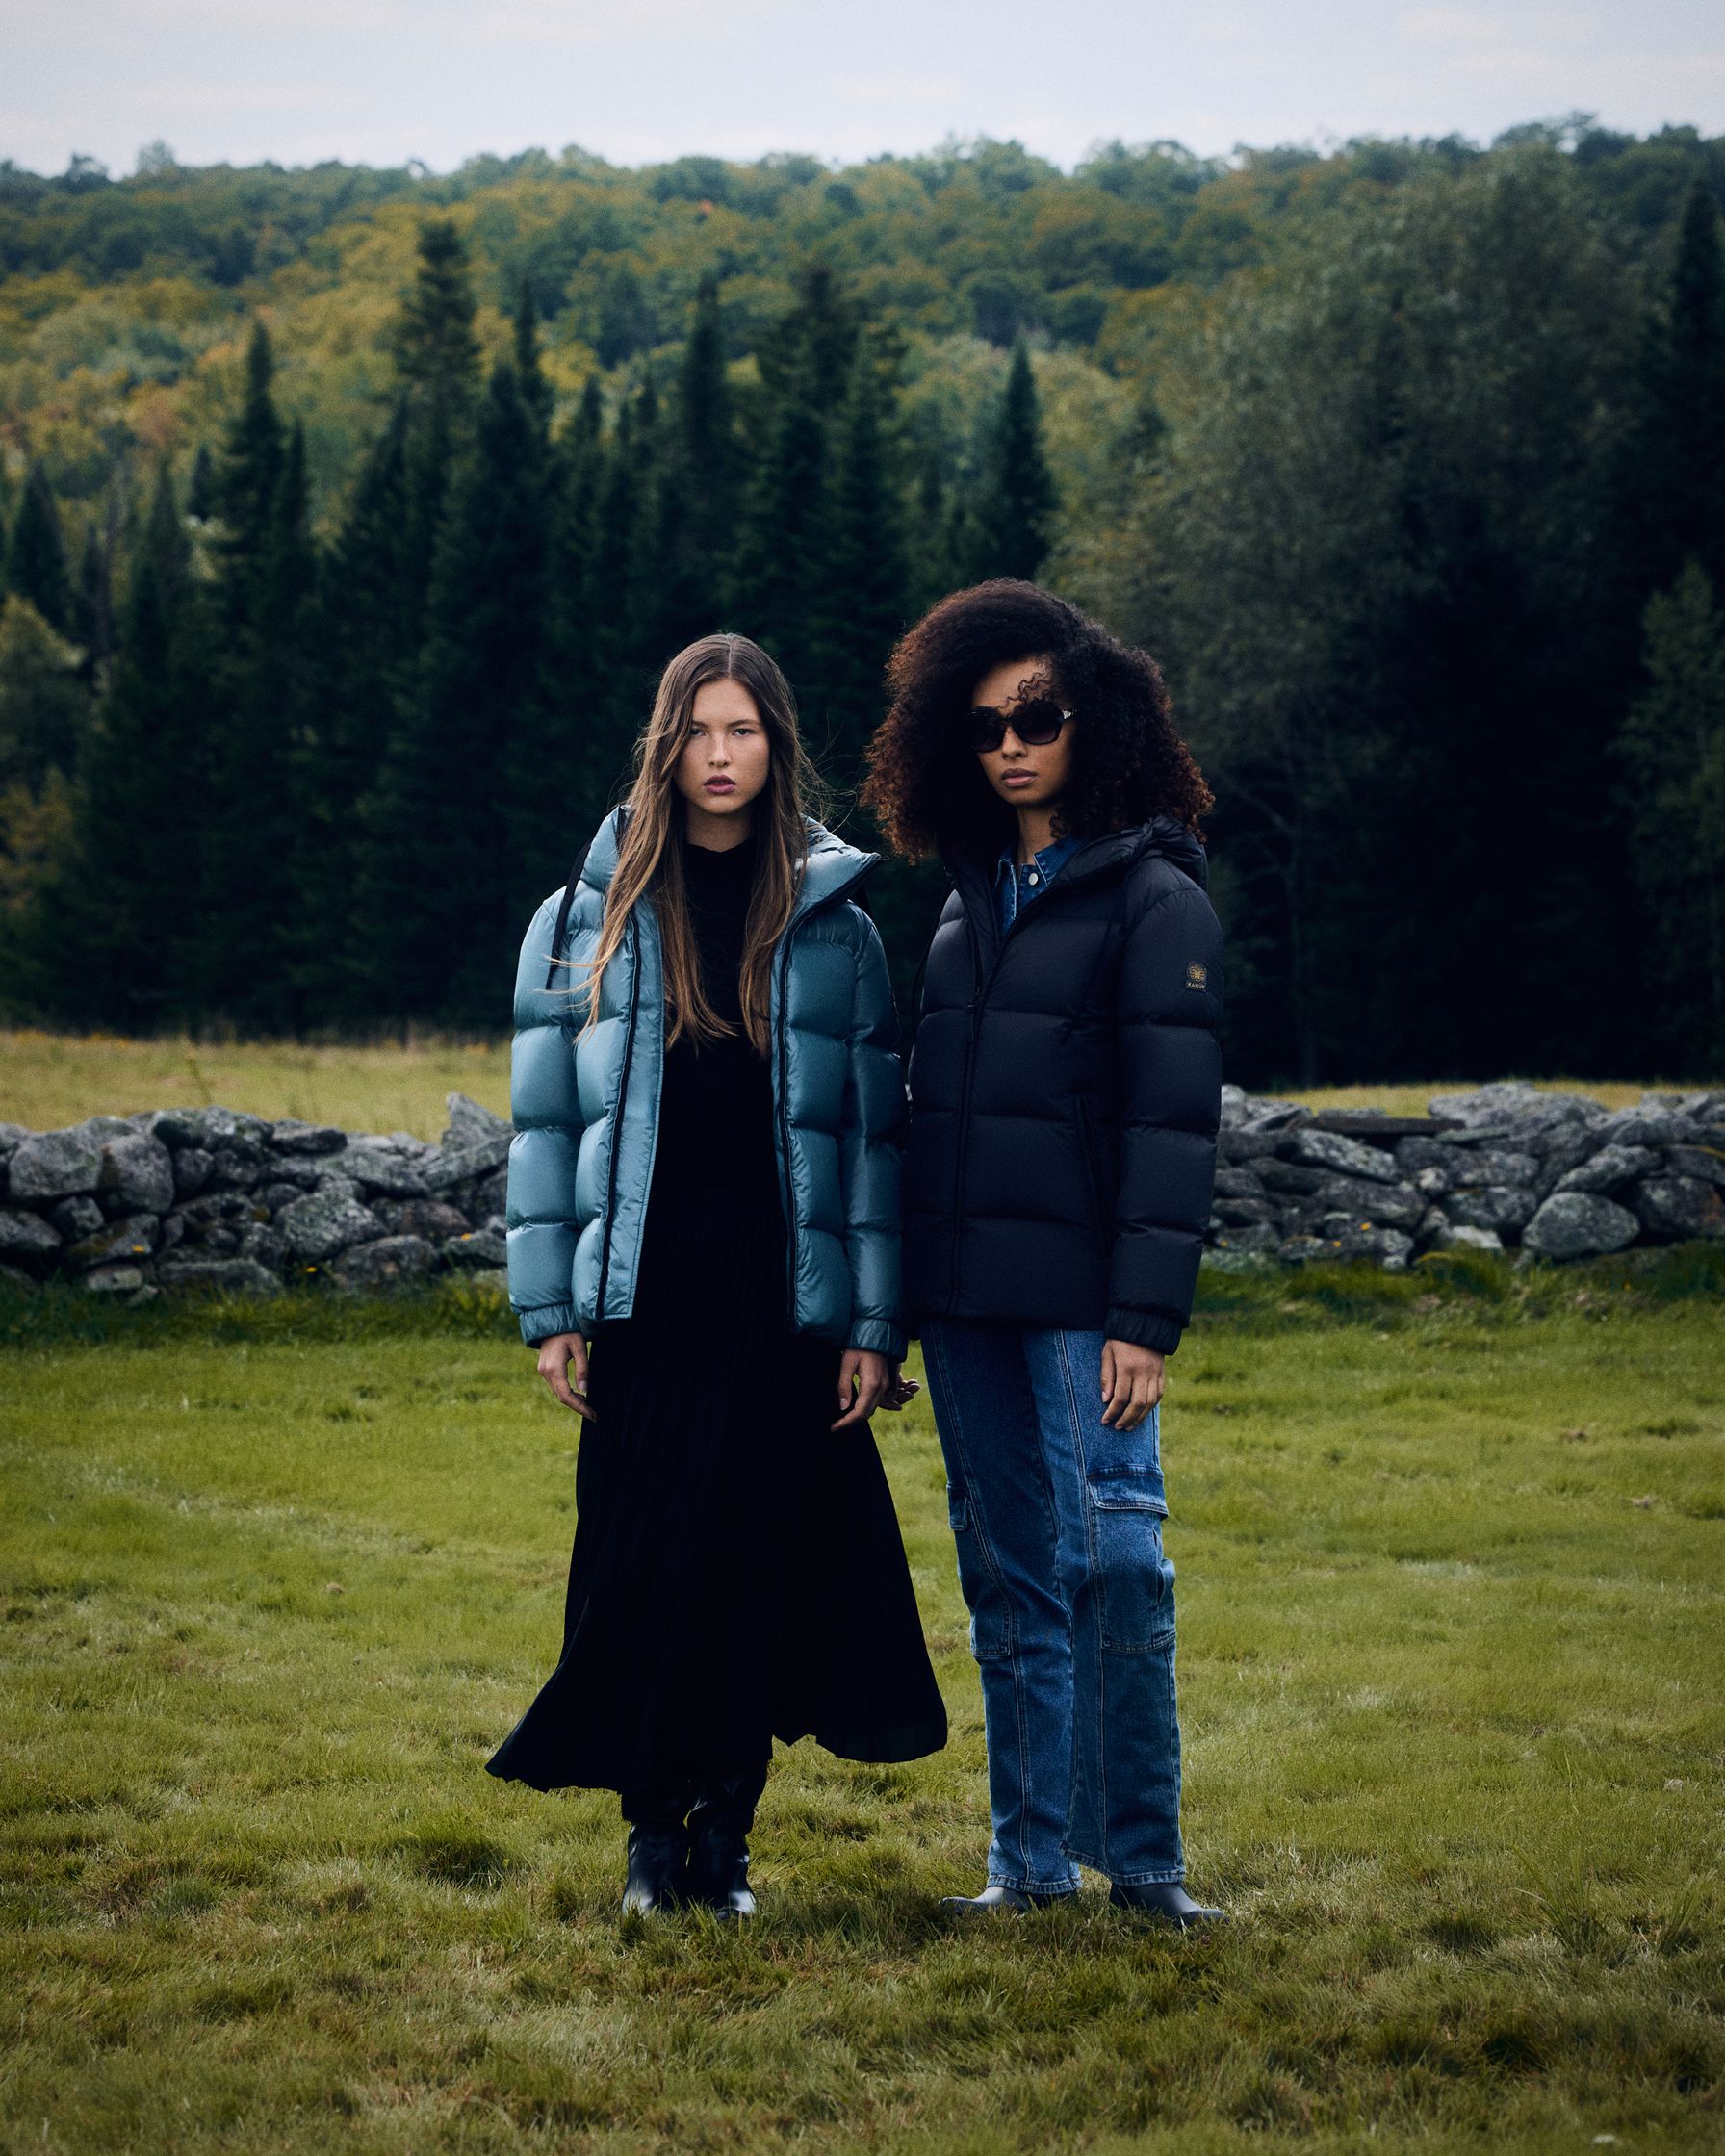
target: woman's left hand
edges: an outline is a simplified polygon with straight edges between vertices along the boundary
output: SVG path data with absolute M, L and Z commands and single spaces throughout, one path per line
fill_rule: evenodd
M 1165 1381 L 1164 1357 L 1160 1352 L 1110 1338 L 1104 1344 L 1101 1364 L 1102 1424 L 1124 1431 L 1136 1430 L 1163 1396 Z
M 838 1403 L 842 1412 L 831 1427 L 835 1430 L 867 1422 L 887 1392 L 890 1381 L 889 1366 L 886 1357 L 876 1352 L 847 1348 L 842 1355 L 838 1382 Z

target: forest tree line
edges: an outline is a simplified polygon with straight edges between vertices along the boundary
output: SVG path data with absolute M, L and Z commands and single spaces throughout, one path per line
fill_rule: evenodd
M 413 276 L 375 341 L 390 370 L 367 394 L 379 419 L 347 480 L 321 487 L 264 319 L 255 320 L 226 420 L 196 444 L 180 434 L 142 482 L 90 493 L 87 463 L 36 454 L 11 486 L 0 639 L 0 989 L 13 1014 L 117 1028 L 223 1024 L 257 1033 L 367 1030 L 407 1022 L 497 1031 L 520 927 L 620 786 L 659 662 L 716 624 L 757 634 L 787 666 L 848 836 L 869 839 L 848 804 L 893 636 L 939 593 L 988 573 L 1040 574 L 1162 658 L 1212 784 L 1214 882 L 1230 937 L 1232 1074 L 1249 1081 L 1558 1069 L 1700 1076 L 1725 1065 L 1725 316 L 1713 145 L 1647 146 L 1636 189 L 1604 189 L 1584 136 L 1405 158 L 1392 184 L 1328 184 L 1233 268 L 1145 287 L 1138 346 L 1072 384 L 1056 321 L 1012 313 L 999 363 L 966 373 L 961 448 L 931 442 L 931 350 L 958 375 L 970 362 L 919 330 L 838 247 L 811 244 L 779 287 L 776 312 L 728 304 L 725 263 L 697 281 L 675 326 L 658 292 L 651 343 L 574 378 L 534 276 L 518 278 L 502 338 L 476 220 L 416 214 Z M 938 871 L 882 876 L 875 907 L 906 987 L 940 896 Z

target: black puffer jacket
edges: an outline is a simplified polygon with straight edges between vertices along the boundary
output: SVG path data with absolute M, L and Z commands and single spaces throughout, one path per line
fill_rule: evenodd
M 954 885 L 931 945 L 910 1074 L 912 1118 L 904 1179 L 906 1294 L 913 1321 L 944 1315 L 1092 1330 L 1169 1353 L 1188 1322 L 1211 1198 L 1220 1107 L 1221 932 L 1205 893 L 1203 849 L 1174 818 L 1158 816 L 1143 827 L 1086 842 L 1001 938 L 992 896 L 992 861 L 948 860 Z

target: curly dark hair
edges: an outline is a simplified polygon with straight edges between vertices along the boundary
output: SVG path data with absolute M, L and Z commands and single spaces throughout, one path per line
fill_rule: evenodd
M 1071 604 L 1027 580 L 994 579 L 946 597 L 900 640 L 886 672 L 893 704 L 870 744 L 862 797 L 894 850 L 914 860 L 936 852 L 992 851 L 1013 829 L 1012 809 L 988 785 L 962 727 L 975 682 L 992 667 L 1017 658 L 1043 659 L 1052 677 L 1049 686 L 1075 713 L 1072 778 L 1054 821 L 1057 834 L 1090 837 L 1136 826 L 1157 813 L 1172 814 L 1194 832 L 1214 800 L 1192 755 L 1171 724 L 1171 701 L 1160 671 L 1146 654 L 1127 647 Z

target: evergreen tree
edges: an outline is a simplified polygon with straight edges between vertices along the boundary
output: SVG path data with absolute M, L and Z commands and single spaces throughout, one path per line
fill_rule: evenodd
M 529 282 L 523 280 L 513 325 L 513 350 L 515 370 L 523 403 L 542 436 L 548 436 L 554 403 L 553 388 L 544 372 L 537 312 Z
M 217 466 L 206 443 L 200 443 L 195 452 L 188 492 L 186 508 L 188 516 L 203 523 L 217 513 Z
M 308 690 L 296 738 L 298 814 L 293 949 L 296 981 L 313 1023 L 358 1022 L 387 1000 L 388 976 L 373 979 L 373 950 L 356 941 L 352 927 L 354 890 L 362 846 L 357 806 L 374 786 L 384 746 L 399 706 L 413 679 L 418 632 L 416 579 L 408 557 L 406 412 L 399 404 L 387 430 L 372 448 L 330 551 L 320 566 L 308 654 Z
M 1666 566 L 1661 582 L 1690 554 L 1717 584 L 1725 583 L 1725 259 L 1722 255 L 1719 214 L 1706 181 L 1698 177 L 1688 193 L 1679 232 L 1677 255 L 1655 361 L 1657 469 L 1661 480 L 1659 551 Z
M 306 687 L 305 640 L 313 571 L 302 430 L 285 434 L 272 394 L 273 362 L 267 332 L 259 322 L 248 348 L 246 396 L 230 427 L 217 484 L 220 517 L 214 598 L 224 639 L 216 680 L 221 713 L 209 750 L 204 859 L 204 926 L 196 975 L 201 1004 L 259 1032 L 280 1032 L 298 1023 L 292 968 L 292 874 L 296 822 L 295 735 Z
M 653 650 L 666 657 L 700 635 L 713 632 L 722 619 L 736 516 L 737 456 L 715 283 L 704 277 L 674 391 L 670 423 L 657 464 L 646 633 Z
M 82 670 L 86 684 L 92 687 L 105 679 L 114 649 L 111 535 L 102 533 L 93 521 L 87 526 L 72 603 L 73 629 L 83 654 Z
M 476 311 L 467 246 L 455 225 L 448 219 L 429 219 L 421 232 L 417 279 L 404 299 L 395 334 L 396 361 L 408 410 L 408 558 L 415 567 L 417 602 L 423 605 L 429 581 L 451 474 L 469 439 L 478 386 L 479 348 L 474 326 Z
M 1058 499 L 1043 443 L 1039 401 L 1028 350 L 1021 338 L 1015 346 L 1006 388 L 990 440 L 970 534 L 972 578 L 1008 577 L 1034 580 L 1049 552 Z
M 6 588 L 28 602 L 43 621 L 64 637 L 72 629 L 71 597 L 64 545 L 57 505 L 42 464 L 35 461 L 30 467 L 7 551 Z
M 539 685 L 550 520 L 544 458 L 512 366 L 497 366 L 477 415 L 473 445 L 455 476 L 433 573 L 419 678 L 399 714 L 368 809 L 361 913 L 374 943 L 373 975 L 388 986 L 384 1009 L 490 1032 L 502 1020 L 524 911 L 567 870 L 562 845 L 547 844 L 541 799 L 557 782 L 536 754 L 533 716 Z
M 200 1015 L 193 998 L 202 884 L 198 862 L 206 823 L 201 791 L 213 717 L 209 694 L 212 637 L 206 600 L 191 578 L 189 550 L 167 464 L 163 465 L 132 566 L 112 682 L 81 761 L 70 860 L 42 897 L 37 938 L 43 1002 L 64 1017 L 141 1031 Z
M 34 796 L 39 795 L 53 771 L 67 779 L 75 773 L 87 726 L 90 700 L 81 676 L 81 651 L 56 632 L 27 600 L 13 593 L 0 602 L 0 790 L 19 784 Z
M 553 447 L 549 475 L 549 557 L 540 689 L 537 705 L 541 776 L 570 859 L 590 834 L 606 803 L 614 775 L 608 751 L 611 700 L 601 649 L 605 641 L 596 607 L 600 570 L 600 499 L 608 474 L 603 440 L 603 398 L 597 376 L 590 376 L 571 424 Z
M 829 779 L 847 791 L 860 783 L 863 752 L 884 711 L 884 670 L 891 647 L 908 623 L 909 580 L 903 500 L 887 459 L 891 380 L 877 352 L 866 343 L 860 346 L 838 429 L 818 593 L 812 679 L 805 685 L 812 709 L 822 715 L 823 766 Z
M 1670 590 L 1652 599 L 1644 614 L 1647 686 L 1632 707 L 1616 747 L 1629 785 L 1635 878 L 1643 901 L 1647 925 L 1639 945 L 1645 979 L 1658 992 L 1643 1001 L 1667 1070 L 1706 1078 L 1725 1065 L 1725 611 L 1707 574 L 1692 556 Z

